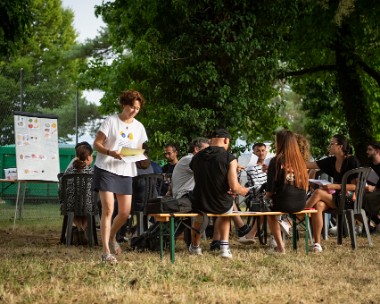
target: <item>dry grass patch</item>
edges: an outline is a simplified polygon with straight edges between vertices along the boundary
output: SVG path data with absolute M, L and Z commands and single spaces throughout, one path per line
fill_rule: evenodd
M 290 250 L 290 241 L 287 245 L 289 252 L 284 256 L 266 254 L 266 248 L 258 245 L 244 246 L 233 241 L 232 248 L 234 259 L 225 261 L 204 249 L 204 256 L 189 256 L 183 242 L 177 242 L 176 263 L 171 265 L 168 251 L 163 261 L 159 260 L 159 253 L 146 252 L 142 253 L 131 251 L 124 245 L 125 252 L 120 255 L 118 264 L 113 266 L 100 262 L 101 247 L 93 249 L 86 247 L 66 247 L 59 244 L 60 227 L 61 221 L 52 222 L 22 222 L 13 230 L 11 224 L 2 221 L 0 231 L 0 252 L 2 259 L 0 266 L 0 303 L 178 303 L 351 303 L 380 303 L 380 292 L 378 281 L 380 275 L 379 250 L 380 236 L 373 236 L 375 247 L 368 247 L 366 238 L 359 238 L 359 250 L 351 251 L 348 239 L 344 239 L 344 246 L 337 246 L 335 237 L 323 243 L 325 250 L 322 254 L 305 255 L 303 240 L 299 243 L 301 247 L 297 253 Z M 203 247 L 207 249 L 209 243 L 205 242 Z

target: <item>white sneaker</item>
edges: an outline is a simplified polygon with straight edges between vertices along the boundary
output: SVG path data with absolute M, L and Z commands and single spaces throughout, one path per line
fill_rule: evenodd
M 196 247 L 195 247 L 191 244 L 190 243 L 189 249 L 189 253 L 193 255 L 202 255 L 202 250 L 200 246 Z
M 290 227 L 291 227 L 288 222 L 283 220 L 279 220 L 279 222 L 281 229 L 283 232 L 284 234 L 285 232 L 286 236 L 290 236 Z
M 323 251 L 323 250 L 320 244 L 318 243 L 314 243 L 313 247 L 313 251 L 317 253 L 319 253 Z
M 358 235 L 362 234 L 362 226 L 360 225 L 355 225 L 355 231 L 356 235 Z
M 230 259 L 232 258 L 232 254 L 230 250 L 230 248 L 221 248 L 219 252 L 219 256 L 223 258 L 227 258 Z
M 254 238 L 252 239 L 246 237 L 246 235 L 241 237 L 237 240 L 241 243 L 245 245 L 248 245 L 256 243 L 256 240 Z
M 270 239 L 269 244 L 271 248 L 275 248 L 277 247 L 277 243 L 272 234 L 270 237 Z
M 329 229 L 328 230 L 328 234 L 332 236 L 337 236 L 338 232 L 337 234 L 337 226 L 335 226 Z

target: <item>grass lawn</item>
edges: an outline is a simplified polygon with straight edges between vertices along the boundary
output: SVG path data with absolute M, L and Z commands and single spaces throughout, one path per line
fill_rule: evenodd
M 18 221 L 14 230 L 12 222 L 0 220 L 0 303 L 173 303 L 376 303 L 380 303 L 380 290 L 379 286 L 380 270 L 379 251 L 380 235 L 373 235 L 374 247 L 368 247 L 366 238 L 358 237 L 359 247 L 356 251 L 351 250 L 349 239 L 344 239 L 344 246 L 338 246 L 334 237 L 322 243 L 325 249 L 323 253 L 305 255 L 303 238 L 299 243 L 300 249 L 294 253 L 288 240 L 286 256 L 266 254 L 267 247 L 255 244 L 248 246 L 240 245 L 233 237 L 231 244 L 233 255 L 233 260 L 223 260 L 208 251 L 208 241 L 203 243 L 204 252 L 203 256 L 189 256 L 183 241 L 178 240 L 176 248 L 176 263 L 171 265 L 168 251 L 161 262 L 158 252 L 136 252 L 128 250 L 128 245 L 123 244 L 124 251 L 118 258 L 118 264 L 111 265 L 100 262 L 101 246 L 93 249 L 80 246 L 65 247 L 59 244 L 61 220 Z

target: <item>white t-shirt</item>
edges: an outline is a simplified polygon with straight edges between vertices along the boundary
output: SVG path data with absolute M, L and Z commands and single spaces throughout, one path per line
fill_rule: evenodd
M 117 114 L 106 118 L 98 130 L 105 134 L 106 138 L 104 146 L 111 151 L 116 150 L 120 151 L 122 147 L 137 148 L 141 146 L 148 138 L 144 127 L 138 120 L 134 119 L 132 123 L 128 124 L 120 120 Z M 95 165 L 99 168 L 113 173 L 118 175 L 135 177 L 137 174 L 137 169 L 135 163 L 127 163 L 122 160 L 114 159 L 113 157 L 100 153 L 98 153 L 96 157 Z

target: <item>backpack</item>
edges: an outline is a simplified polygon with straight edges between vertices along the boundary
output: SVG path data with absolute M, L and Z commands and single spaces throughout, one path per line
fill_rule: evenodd
M 145 231 L 139 236 L 132 238 L 130 245 L 133 250 L 142 251 L 160 251 L 160 241 L 159 237 L 160 231 L 159 222 L 157 222 L 152 225 Z M 175 224 L 175 239 L 183 232 L 184 232 L 185 228 L 190 228 L 191 222 L 189 218 L 185 219 L 176 219 Z M 163 237 L 163 248 L 165 249 L 169 247 L 170 242 L 169 238 L 169 234 L 164 232 Z M 184 241 L 190 245 L 190 236 L 188 236 L 186 240 L 186 236 Z
M 148 214 L 165 213 L 187 213 L 192 211 L 192 203 L 188 195 L 186 195 L 180 198 L 176 199 L 172 197 L 167 197 L 167 196 L 159 198 L 155 198 L 147 201 L 144 212 L 147 216 Z

